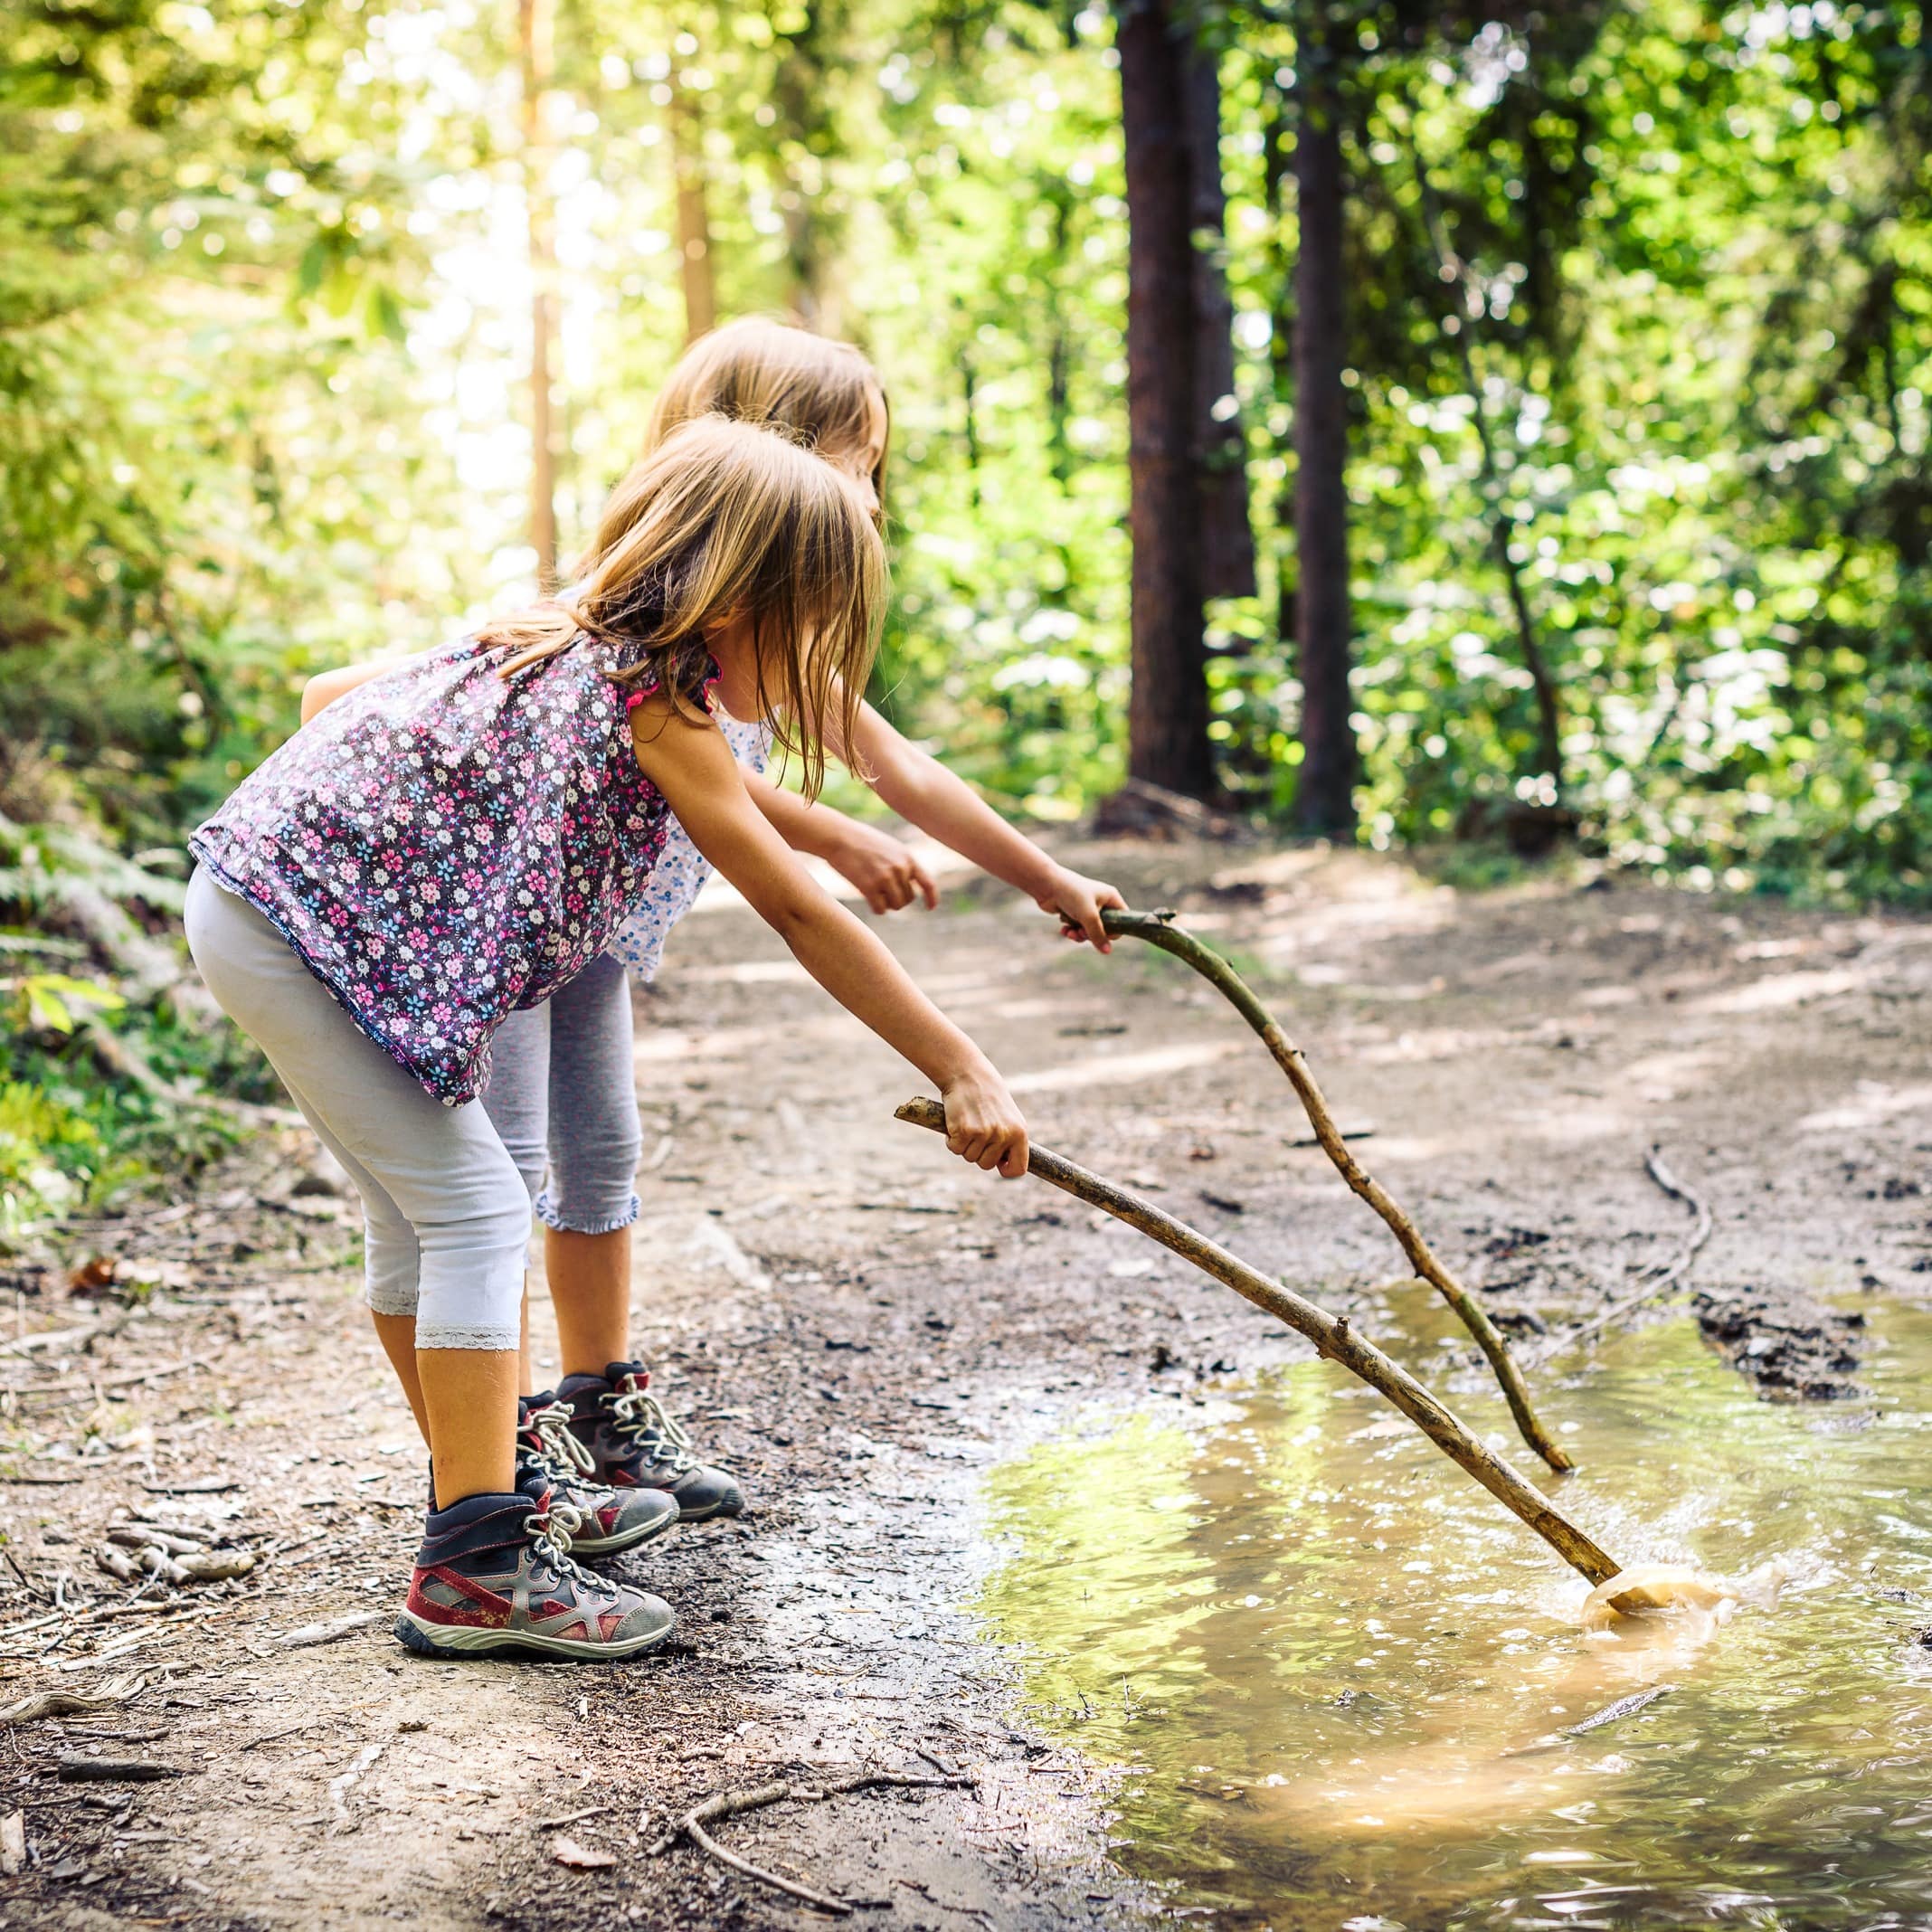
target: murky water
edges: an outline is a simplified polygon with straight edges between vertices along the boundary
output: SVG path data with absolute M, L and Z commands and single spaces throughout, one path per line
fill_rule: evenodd
M 1891 1312 L 1868 1365 L 1877 1418 L 1861 1431 L 1845 1414 L 1760 1404 L 1682 1321 L 1616 1340 L 1567 1384 L 1539 1377 L 1546 1414 L 1570 1423 L 1582 1471 L 1558 1493 L 1620 1561 L 1684 1558 L 1730 1575 L 1780 1556 L 1792 1567 L 1779 1606 L 1651 1640 L 1585 1635 L 1575 1618 L 1585 1586 L 1384 1404 L 1330 1364 L 1303 1363 L 1266 1382 L 1052 1443 L 994 1473 L 997 1520 L 1012 1550 L 982 1600 L 993 1633 L 1019 1649 L 1033 1716 L 1099 1762 L 1125 1767 L 1115 1801 L 1122 1861 L 1217 1925 L 1244 1928 L 1737 1926 L 1795 1928 L 1932 1927 L 1932 1654 L 1912 1640 L 1932 1609 L 1932 1315 Z M 1623 1697 L 1661 1683 L 1675 1687 L 1633 1716 L 1571 1739 L 1560 1733 Z M 1426 1378 L 1435 1312 L 1406 1303 L 1407 1358 Z M 1501 1405 L 1458 1391 L 1453 1405 L 1501 1447 Z

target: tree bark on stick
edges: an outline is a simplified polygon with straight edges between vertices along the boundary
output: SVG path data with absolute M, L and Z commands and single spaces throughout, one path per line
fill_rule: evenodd
M 557 560 L 555 423 L 551 371 L 555 256 L 547 179 L 549 151 L 544 125 L 545 98 L 554 73 L 554 0 L 518 0 L 521 84 L 521 134 L 529 267 L 532 279 L 530 389 L 532 453 L 529 525 L 539 584 L 545 592 L 555 586 Z
M 1473 1297 L 1435 1255 L 1406 1213 L 1366 1170 L 1350 1149 L 1302 1052 L 1232 967 L 1196 936 L 1172 923 L 1171 914 L 1107 912 L 1102 915 L 1109 934 L 1137 937 L 1182 960 L 1215 985 L 1262 1040 L 1293 1087 L 1322 1149 L 1353 1192 L 1368 1204 L 1392 1231 L 1416 1275 L 1430 1283 L 1454 1309 L 1491 1364 L 1522 1438 L 1554 1472 L 1572 1470 L 1574 1461 L 1554 1440 L 1536 1413 L 1520 1371 L 1504 1340 Z
M 1127 335 L 1130 493 L 1132 684 L 1129 719 L 1129 775 L 1191 798 L 1208 799 L 1214 788 L 1204 650 L 1205 615 L 1195 431 L 1198 396 L 1195 250 L 1192 245 L 1189 136 L 1185 82 L 1188 69 L 1165 0 L 1139 0 L 1120 12 L 1118 30 L 1129 231 Z
M 1348 1323 L 1255 1270 L 1165 1211 L 1036 1144 L 1029 1151 L 1029 1172 L 1136 1228 L 1306 1337 L 1324 1358 L 1335 1360 L 1386 1397 L 1465 1472 L 1548 1544 L 1563 1560 L 1595 1585 L 1604 1584 L 1623 1569 L 1596 1542 L 1558 1511 L 1543 1495 L 1481 1443 L 1438 1398 Z M 942 1133 L 946 1130 L 943 1107 L 931 1098 L 915 1098 L 896 1110 L 897 1119 Z
M 1298 55 L 1296 142 L 1294 155 L 1298 224 L 1294 331 L 1297 573 L 1296 626 L 1302 701 L 1300 740 L 1303 753 L 1296 786 L 1295 821 L 1304 832 L 1346 837 L 1353 834 L 1358 761 L 1350 686 L 1351 637 L 1346 466 L 1348 458 L 1344 228 L 1346 187 L 1340 138 L 1340 103 L 1329 48 L 1319 33 L 1309 37 Z

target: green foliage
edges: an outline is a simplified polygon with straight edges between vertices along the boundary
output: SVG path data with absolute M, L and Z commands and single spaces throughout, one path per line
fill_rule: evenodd
M 1652 0 L 1549 13 L 1520 32 L 1509 9 L 1449 33 L 1409 6 L 1366 7 L 1349 99 L 1356 235 L 1356 542 L 1367 829 L 1376 843 L 1445 838 L 1468 821 L 1473 800 L 1542 795 L 1528 670 L 1491 536 L 1499 518 L 1563 702 L 1566 796 L 1614 860 L 1685 878 L 1910 901 L 1927 896 L 1927 816 L 1931 810 L 1932 500 L 1926 485 L 1932 305 L 1932 59 L 1919 7 L 1872 5 L 1761 7 Z M 1263 500 L 1284 501 L 1293 459 L 1281 446 L 1292 402 L 1277 359 L 1251 368 L 1252 397 L 1275 446 L 1262 460 Z M 1246 80 L 1262 119 L 1293 37 L 1245 41 Z M 1281 294 L 1278 265 L 1235 250 L 1254 312 Z M 1291 656 L 1264 635 L 1245 685 L 1278 668 L 1292 723 Z M 1425 175 L 1454 260 L 1445 264 L 1427 232 Z M 1479 412 L 1497 452 L 1494 489 L 1480 462 Z M 1292 592 L 1292 532 L 1279 529 L 1274 554 Z M 1246 201 L 1267 209 L 1264 142 Z
M 43 1028 L 63 1035 L 74 1032 L 78 1013 L 91 1009 L 105 1012 L 125 1008 L 125 999 L 112 989 L 60 973 L 43 972 L 25 975 L 10 981 L 0 981 L 0 988 L 14 996 L 9 1024 L 19 1029 Z
M 421 644 L 528 590 L 525 171 L 539 182 L 556 228 L 561 519 L 578 534 L 630 456 L 683 330 L 671 109 L 685 102 L 701 162 L 720 312 L 794 309 L 866 343 L 886 373 L 895 421 L 890 493 L 898 591 L 874 696 L 1005 802 L 1050 820 L 1073 816 L 1121 776 L 1126 688 L 1125 237 L 1118 91 L 1107 13 L 987 0 L 564 4 L 542 154 L 521 150 L 514 5 L 20 1 L 0 71 L 0 809 L 33 822 L 86 812 L 128 850 L 167 847 L 291 725 L 300 678 L 324 662 Z M 1340 25 L 1351 251 L 1352 502 L 1365 836 L 1380 845 L 1453 838 L 1489 802 L 1543 795 L 1523 642 L 1495 547 L 1499 526 L 1562 699 L 1565 798 L 1613 860 L 1687 877 L 1904 900 L 1926 897 L 1932 782 L 1932 496 L 1924 462 L 1932 392 L 1932 81 L 1921 7 L 1881 0 L 1583 0 L 1566 7 L 1318 0 L 1266 8 L 1224 0 L 1201 16 L 1221 52 L 1230 278 L 1263 594 L 1216 609 L 1208 671 L 1225 785 L 1243 806 L 1284 815 L 1297 781 L 1291 274 L 1297 19 Z M 39 931 L 59 908 L 16 876 L 0 895 Z
M 235 1141 L 239 1129 L 232 1115 L 213 1106 L 184 1105 L 117 1073 L 94 1055 L 90 1028 L 113 1023 L 171 1087 L 268 1101 L 278 1093 L 270 1075 L 248 1044 L 229 1033 L 190 1028 L 168 1009 L 126 1011 L 110 989 L 58 975 L 34 975 L 23 981 L 0 981 L 0 995 L 18 1002 L 7 1018 L 0 1060 L 0 1244 L 15 1241 L 50 1216 L 99 1206 L 191 1173 Z M 84 1021 L 86 1011 L 115 1016 Z

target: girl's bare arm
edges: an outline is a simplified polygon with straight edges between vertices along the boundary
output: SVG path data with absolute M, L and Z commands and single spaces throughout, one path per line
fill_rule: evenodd
M 929 910 L 938 905 L 939 889 L 915 856 L 899 840 L 822 803 L 810 802 L 746 768 L 742 776 L 752 800 L 791 848 L 823 858 L 860 891 L 874 913 L 900 910 L 922 896 Z
M 897 813 L 987 872 L 1030 896 L 1045 910 L 1059 914 L 1070 936 L 1085 938 L 1103 953 L 1113 947 L 1101 924 L 1102 909 L 1124 907 L 1125 902 L 1115 887 L 1065 868 L 995 813 L 971 788 L 898 733 L 868 703 L 861 706 L 852 745 L 828 744 Z
M 1024 1119 L 998 1073 L 979 1048 L 922 993 L 871 931 L 815 884 L 747 794 L 742 773 L 721 734 L 711 723 L 685 718 L 661 694 L 651 694 L 632 711 L 632 733 L 639 765 L 699 850 L 780 935 L 819 985 L 937 1084 L 946 1109 L 949 1148 L 976 1164 L 1014 1179 L 1027 1170 L 1028 1138 Z

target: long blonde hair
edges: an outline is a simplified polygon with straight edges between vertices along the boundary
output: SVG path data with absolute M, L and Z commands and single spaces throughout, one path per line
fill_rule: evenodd
M 709 659 L 704 634 L 728 619 L 750 621 L 757 705 L 779 745 L 800 755 L 806 794 L 814 797 L 822 781 L 828 725 L 848 745 L 874 656 L 886 593 L 884 544 L 853 481 L 782 431 L 708 414 L 680 424 L 639 460 L 610 496 L 575 580 L 552 599 L 481 630 L 479 642 L 511 653 L 500 674 L 507 677 L 572 647 L 585 635 L 619 647 L 643 647 L 640 658 L 613 676 L 625 682 L 661 684 L 684 715 L 699 716 Z
M 680 357 L 655 402 L 643 445 L 647 453 L 681 423 L 706 413 L 781 428 L 822 452 L 862 449 L 869 438 L 875 412 L 884 418 L 889 433 L 889 404 L 874 365 L 857 348 L 792 326 L 753 316 L 732 321 L 700 338 Z M 884 443 L 871 477 L 882 509 L 886 499 L 886 454 Z

